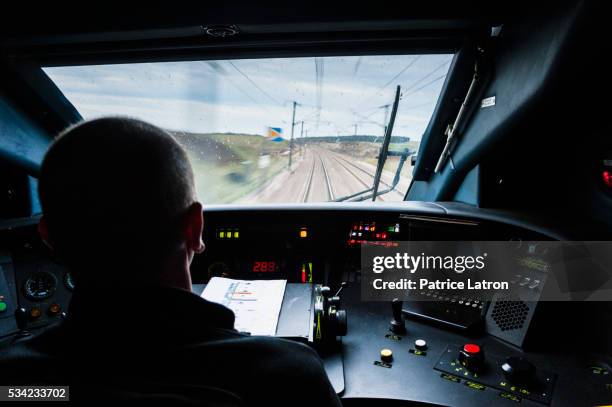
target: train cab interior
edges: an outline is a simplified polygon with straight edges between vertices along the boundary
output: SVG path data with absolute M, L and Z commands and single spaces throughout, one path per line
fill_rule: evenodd
M 203 206 L 205 252 L 195 257 L 190 268 L 194 292 L 200 296 L 214 278 L 244 281 L 283 280 L 285 292 L 273 335 L 305 343 L 316 350 L 341 404 L 349 406 L 514 406 L 591 406 L 612 404 L 612 296 L 594 301 L 538 301 L 545 286 L 537 242 L 607 242 L 612 236 L 612 146 L 610 115 L 612 87 L 607 59 L 612 48 L 605 2 L 585 0 L 535 3 L 446 1 L 354 3 L 288 2 L 274 6 L 256 2 L 155 2 L 144 5 L 94 2 L 75 9 L 62 4 L 18 5 L 19 12 L 3 13 L 0 28 L 0 272 L 0 367 L 4 350 L 40 334 L 70 317 L 70 300 L 77 287 L 67 266 L 47 248 L 37 232 L 42 211 L 37 188 L 42 159 L 56 136 L 71 125 L 104 116 L 127 116 L 147 121 L 169 132 L 186 150 L 193 167 L 198 196 Z M 362 268 L 363 247 L 411 241 L 489 241 L 508 243 L 526 259 L 506 277 L 524 293 L 513 299 L 462 297 L 441 289 L 422 289 L 396 301 L 364 299 Z M 598 290 L 612 287 L 610 269 L 596 276 Z M 111 297 L 98 299 L 107 303 L 109 321 L 118 313 Z M 0 386 L 11 385 L 11 372 L 0 368 Z M 287 395 L 286 405 L 298 405 L 299 394 Z M 91 262 L 106 254 L 91 247 Z M 592 282 L 586 269 L 578 280 Z M 160 310 L 143 309 L 138 312 L 153 315 Z

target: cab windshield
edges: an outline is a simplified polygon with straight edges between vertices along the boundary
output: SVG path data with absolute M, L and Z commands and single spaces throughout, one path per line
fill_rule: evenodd
M 111 115 L 131 116 L 151 122 L 171 132 L 188 152 L 194 168 L 199 198 L 206 203 L 278 203 L 373 200 L 366 192 L 372 190 L 383 139 L 389 123 L 398 84 L 401 95 L 388 149 L 389 153 L 382 168 L 376 201 L 396 201 L 404 199 L 412 174 L 410 157 L 417 152 L 422 134 L 429 121 L 453 56 L 437 55 L 411 55 L 291 58 L 174 62 L 52 67 L 43 69 L 85 119 Z

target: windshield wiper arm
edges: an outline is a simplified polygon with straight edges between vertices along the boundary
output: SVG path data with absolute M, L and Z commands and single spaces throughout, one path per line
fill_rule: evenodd
M 396 88 L 396 92 L 392 110 L 388 126 L 387 124 L 385 135 L 379 156 L 373 186 L 372 201 L 375 201 L 377 195 L 383 168 L 387 158 L 389 146 L 390 142 L 396 115 L 399 103 L 400 93 L 401 87 L 398 85 Z
M 392 186 L 387 190 L 378 192 L 378 188 L 380 183 L 382 172 L 386 159 L 389 154 L 388 150 L 390 142 L 396 115 L 399 103 L 400 93 L 401 86 L 397 85 L 395 97 L 391 114 L 385 133 L 382 146 L 379 154 L 373 185 L 372 187 L 361 191 L 351 195 L 336 199 L 337 202 L 349 200 L 362 201 L 372 198 L 374 202 L 377 196 L 386 193 L 394 189 L 399 181 L 399 173 L 406 159 L 405 157 L 400 161 L 401 165 L 395 175 Z M 406 157 L 410 154 L 406 152 L 400 154 Z

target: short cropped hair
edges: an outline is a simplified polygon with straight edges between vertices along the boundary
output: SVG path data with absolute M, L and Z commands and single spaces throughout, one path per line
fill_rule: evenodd
M 178 232 L 182 221 L 182 215 L 196 199 L 193 171 L 186 152 L 168 132 L 143 121 L 121 117 L 109 117 L 82 122 L 62 132 L 52 144 L 42 163 L 39 184 L 39 195 L 51 243 L 65 263 L 78 269 L 72 273 L 78 282 L 80 270 L 103 268 L 111 274 L 110 268 L 135 269 L 134 274 L 156 266 L 179 240 Z

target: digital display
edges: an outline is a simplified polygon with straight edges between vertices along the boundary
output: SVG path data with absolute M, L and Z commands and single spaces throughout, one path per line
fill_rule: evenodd
M 278 270 L 278 265 L 276 261 L 254 261 L 252 265 L 252 272 L 255 273 L 264 273 L 277 272 Z

